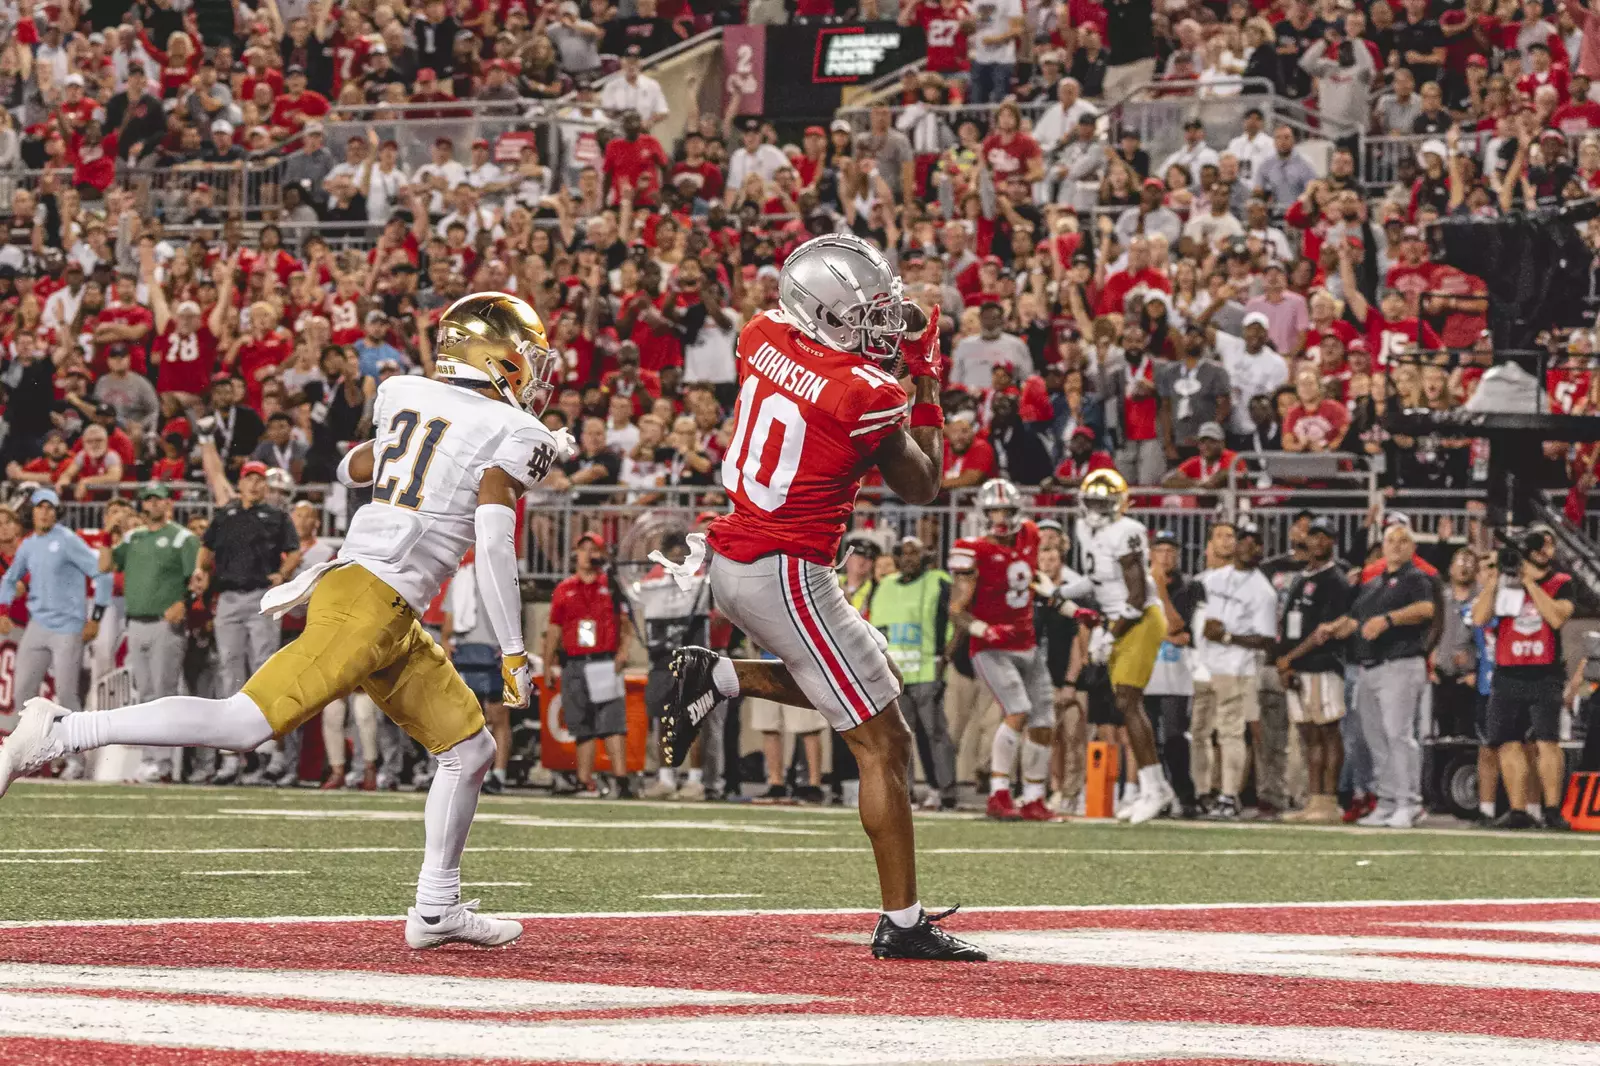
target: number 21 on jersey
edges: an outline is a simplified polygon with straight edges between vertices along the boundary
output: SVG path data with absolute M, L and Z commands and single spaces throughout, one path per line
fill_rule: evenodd
M 377 502 L 387 503 L 413 510 L 421 509 L 423 483 L 439 444 L 450 423 L 444 418 L 433 418 L 426 423 L 419 447 L 414 455 L 410 451 L 422 417 L 416 410 L 405 409 L 395 413 L 388 430 L 393 440 L 379 453 L 374 479 L 373 499 Z M 406 487 L 396 497 L 395 490 L 403 480 Z
M 758 405 L 754 399 L 762 381 L 753 374 L 746 378 L 737 401 L 738 418 L 735 432 L 722 466 L 722 483 L 729 494 L 742 491 L 751 504 L 767 512 L 774 512 L 783 505 L 798 471 L 807 428 L 797 404 L 783 393 L 771 392 Z M 779 435 L 775 462 L 763 479 L 763 464 L 771 448 L 774 432 Z

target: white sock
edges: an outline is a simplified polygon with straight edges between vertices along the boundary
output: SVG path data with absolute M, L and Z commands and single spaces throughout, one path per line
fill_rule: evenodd
M 179 746 L 202 746 L 234 751 L 251 751 L 272 737 L 272 728 L 250 696 L 240 693 L 222 700 L 185 696 L 168 696 L 142 704 L 106 711 L 68 714 L 58 725 L 70 750 L 79 752 L 109 745 L 164 747 Z
M 703 783 L 703 771 L 699 768 L 690 768 L 687 772 L 687 779 L 689 784 L 696 785 Z
M 491 776 L 503 784 L 506 779 L 506 772 L 504 769 L 496 768 L 490 771 L 490 776 Z
M 438 915 L 460 899 L 460 863 L 477 805 L 482 782 L 494 758 L 496 746 L 491 734 L 485 729 L 439 755 L 425 805 L 425 845 L 423 865 L 418 879 L 416 902 L 419 913 L 429 917 Z
M 1530 802 L 1525 805 L 1525 812 L 1534 818 L 1542 818 L 1543 808 L 1541 802 Z
M 1480 801 L 1479 808 L 1480 815 L 1486 818 L 1490 819 L 1495 818 L 1496 806 L 1493 801 L 1484 802 Z
M 677 781 L 675 768 L 663 766 L 658 769 L 658 782 L 669 787 L 676 787 Z
M 714 686 L 722 697 L 730 699 L 736 697 L 740 694 L 741 688 L 735 668 L 731 659 L 725 656 L 719 656 L 712 670 L 712 678 Z
M 997 791 L 1009 791 L 1011 787 L 1012 773 L 1016 760 L 1017 751 L 1021 743 L 1022 737 L 1019 731 L 1002 722 L 994 734 L 991 750 L 991 794 Z
M 1044 798 L 1047 790 L 1050 754 L 1050 747 L 1025 738 L 1022 747 L 1021 766 L 1023 782 L 1022 798 L 1025 803 Z
M 1166 783 L 1162 767 L 1159 763 L 1139 768 L 1138 775 L 1139 785 L 1141 792 L 1146 791 L 1159 792 Z
M 915 926 L 922 916 L 923 911 L 920 901 L 902 909 L 891 911 L 883 912 L 897 928 L 906 929 Z

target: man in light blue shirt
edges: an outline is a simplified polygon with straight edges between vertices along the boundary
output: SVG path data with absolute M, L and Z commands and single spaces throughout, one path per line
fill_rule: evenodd
M 56 702 L 73 709 L 81 709 L 79 693 L 84 644 L 95 639 L 102 614 L 112 601 L 112 575 L 100 573 L 98 553 L 74 532 L 56 523 L 60 501 L 56 491 L 42 486 L 31 494 L 33 534 L 20 542 L 11 566 L 0 580 L 0 605 L 9 605 L 16 594 L 19 581 L 26 579 L 29 621 L 17 648 L 15 673 L 17 703 L 37 695 L 47 671 L 53 675 Z M 94 606 L 91 616 L 84 580 L 94 580 Z M 10 634 L 14 627 L 9 618 L 0 615 L 0 635 Z
M 361 375 L 376 378 L 381 362 L 392 361 L 402 368 L 408 367 L 409 363 L 404 353 L 386 341 L 385 336 L 389 326 L 389 320 L 381 311 L 373 310 L 368 313 L 364 325 L 365 335 L 352 346 L 358 355 Z
M 1254 175 L 1256 188 L 1268 194 L 1274 207 L 1279 210 L 1287 210 L 1302 195 L 1306 188 L 1316 177 L 1315 171 L 1307 161 L 1295 151 L 1296 138 L 1292 129 L 1286 125 L 1279 125 L 1273 136 L 1275 154 L 1259 164 Z

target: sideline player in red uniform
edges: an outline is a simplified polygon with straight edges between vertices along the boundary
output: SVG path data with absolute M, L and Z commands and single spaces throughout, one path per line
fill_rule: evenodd
M 955 578 L 950 615 L 968 633 L 974 670 L 997 699 L 1005 716 L 992 741 L 991 784 L 987 813 L 993 819 L 1056 820 L 1045 804 L 1054 720 L 1052 692 L 1044 648 L 1037 639 L 1033 623 L 1034 583 L 1038 567 L 1039 531 L 1034 522 L 1021 518 L 1022 495 L 1008 479 L 985 481 L 978 494 L 978 508 L 990 523 L 987 535 L 957 541 L 950 553 L 949 568 Z M 1012 771 L 1020 746 L 1024 801 L 1020 811 L 1012 801 Z
M 779 660 L 731 660 L 702 648 L 682 648 L 670 662 L 677 686 L 662 723 L 662 752 L 670 765 L 681 763 L 702 720 L 719 701 L 744 694 L 817 709 L 844 738 L 860 766 L 860 816 L 875 853 L 883 905 L 871 945 L 874 957 L 984 961 L 985 953 L 943 931 L 921 907 L 916 888 L 914 836 L 907 778 L 912 739 L 897 702 L 902 681 L 887 655 L 885 639 L 844 598 L 833 567 L 862 475 L 876 467 L 890 489 L 912 505 L 929 503 L 941 489 L 942 434 L 936 307 L 930 315 L 903 299 L 901 282 L 881 252 L 855 235 L 837 234 L 816 238 L 790 254 L 779 278 L 779 309 L 758 314 L 741 332 L 738 348 L 742 384 L 735 410 L 736 429 L 722 465 L 722 480 L 734 510 L 716 520 L 682 566 L 667 569 L 692 575 L 709 543 L 709 577 L 717 610 Z M 902 357 L 914 386 L 909 415 L 906 391 L 884 367 Z

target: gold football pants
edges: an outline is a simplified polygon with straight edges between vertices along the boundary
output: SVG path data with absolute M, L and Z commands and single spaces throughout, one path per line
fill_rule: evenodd
M 400 727 L 435 755 L 449 749 L 485 728 L 480 704 L 404 600 L 390 586 L 354 562 L 332 570 L 319 581 L 308 604 L 305 629 L 299 637 L 273 655 L 241 689 L 257 704 L 278 737 L 293 731 L 331 702 L 361 688 Z
M 1148 684 L 1166 634 L 1166 623 L 1163 608 L 1158 604 L 1146 606 L 1141 618 L 1115 642 L 1108 664 L 1111 682 L 1114 687 L 1131 687 L 1143 690 Z

